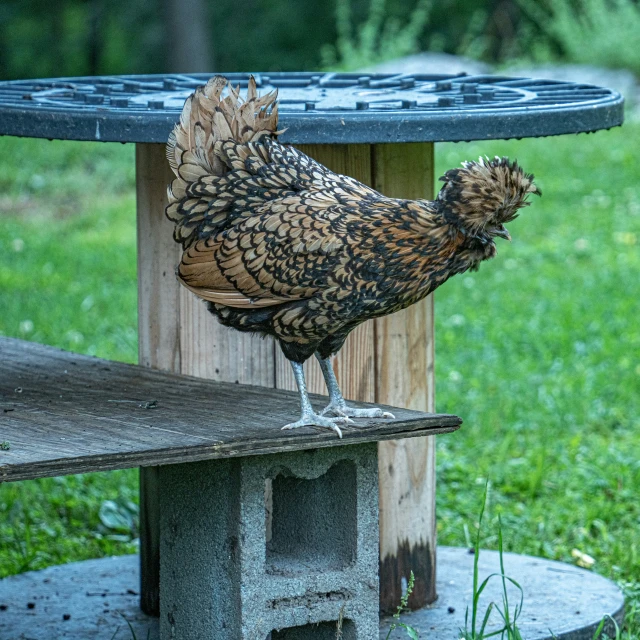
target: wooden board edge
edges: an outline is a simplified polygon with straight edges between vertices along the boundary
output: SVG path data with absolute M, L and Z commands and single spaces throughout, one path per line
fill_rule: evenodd
M 77 457 L 70 466 L 68 459 L 55 459 L 32 464 L 30 473 L 11 472 L 12 465 L 0 465 L 0 485 L 4 482 L 13 482 L 50 477 L 119 470 L 140 467 L 144 468 L 164 465 L 197 462 L 206 460 L 253 456 L 340 446 L 356 445 L 372 442 L 372 439 L 355 430 L 346 432 L 342 439 L 335 438 L 330 434 L 326 433 L 307 434 L 287 437 L 272 446 L 265 445 L 256 447 L 249 444 L 233 443 L 207 444 L 156 450 L 144 454 L 138 453 L 121 453 L 117 463 L 109 461 L 108 457 L 103 455 Z M 378 433 L 374 441 L 385 441 L 444 434 L 458 431 L 463 421 L 456 416 L 450 416 L 449 423 L 425 427 L 423 419 L 404 421 L 400 423 L 394 423 L 393 428 Z M 287 448 L 287 442 L 295 442 L 295 447 Z M 419 423 L 415 427 L 411 426 L 414 421 Z M 405 431 L 399 431 L 398 427 L 404 427 Z

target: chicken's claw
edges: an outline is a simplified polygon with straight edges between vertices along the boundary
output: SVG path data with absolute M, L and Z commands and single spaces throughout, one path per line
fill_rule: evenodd
M 393 419 L 396 417 L 391 413 L 376 407 L 372 408 L 358 408 L 350 407 L 345 404 L 339 404 L 331 403 L 320 413 L 323 416 L 328 413 L 343 417 L 360 418 L 376 418 Z
M 354 422 L 348 416 L 342 416 L 329 418 L 313 413 L 306 413 L 298 421 L 285 425 L 281 430 L 289 430 L 306 426 L 326 428 L 330 429 L 336 432 L 339 438 L 342 438 L 342 432 L 338 424 L 339 422 L 343 426 Z

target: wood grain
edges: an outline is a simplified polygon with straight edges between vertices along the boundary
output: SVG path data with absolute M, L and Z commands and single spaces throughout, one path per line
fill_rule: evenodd
M 173 177 L 164 153 L 164 145 L 152 144 L 137 144 L 136 149 L 137 248 L 138 272 L 138 361 L 142 365 L 167 371 L 181 372 L 180 331 L 180 287 L 175 276 L 175 267 L 179 259 L 180 247 L 173 241 L 173 226 L 163 213 L 167 203 L 167 186 Z M 141 608 L 148 614 L 159 615 L 159 532 L 158 469 L 143 467 L 140 471 L 140 516 Z
M 179 260 L 180 248 L 173 240 L 173 225 L 164 215 L 167 188 L 172 176 L 164 152 L 164 146 L 155 144 L 137 144 L 136 149 L 138 289 L 139 364 L 176 372 L 180 370 L 179 293 L 180 287 L 175 276 L 175 268 Z
M 222 325 L 216 319 L 206 308 L 205 304 L 192 293 L 181 287 L 180 296 L 180 336 L 181 372 L 187 375 L 192 375 L 212 380 L 253 384 L 269 387 L 275 387 L 275 344 L 272 338 L 243 333 Z
M 413 571 L 416 580 L 409 606 L 416 609 L 436 600 L 435 581 L 436 519 L 435 514 L 435 438 L 424 438 L 408 444 L 404 441 L 380 442 L 379 448 L 380 516 L 380 585 L 381 611 L 394 612 L 402 594 L 402 582 Z M 375 401 L 423 411 L 433 411 L 435 403 L 433 296 L 402 311 L 375 321 L 376 363 L 376 388 Z M 373 145 L 373 186 L 387 196 L 416 199 L 433 197 L 434 181 L 433 144 L 416 143 Z
M 217 382 L 74 354 L 50 347 L 8 338 L 0 338 L 0 437 L 11 444 L 8 451 L 0 451 L 0 480 L 9 481 L 85 472 L 167 464 L 326 447 L 452 431 L 458 428 L 461 420 L 455 416 L 430 414 L 391 408 L 396 414 L 396 420 L 366 419 L 344 429 L 343 440 L 328 430 L 302 428 L 292 432 L 282 431 L 280 427 L 299 411 L 298 393 L 253 386 Z M 320 406 L 325 398 L 313 396 L 314 405 Z

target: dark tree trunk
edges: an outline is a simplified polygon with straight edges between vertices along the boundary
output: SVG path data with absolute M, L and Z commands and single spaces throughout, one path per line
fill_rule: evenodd
M 212 40 L 212 26 L 210 18 L 209 3 L 205 0 L 166 0 L 167 71 L 174 73 L 205 73 L 214 71 L 214 62 Z
M 101 0 L 90 0 L 88 7 L 88 66 L 89 75 L 99 75 L 99 71 L 101 48 L 101 30 L 104 26 L 102 22 L 103 9 Z

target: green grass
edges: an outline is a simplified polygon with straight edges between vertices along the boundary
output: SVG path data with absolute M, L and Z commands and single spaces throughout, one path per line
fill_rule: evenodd
M 133 146 L 112 145 L 1 138 L 0 143 L 0 308 L 4 310 L 0 318 L 0 335 L 15 336 L 80 352 L 134 362 L 137 356 L 136 300 L 135 211 Z
M 135 214 L 133 146 L 128 146 L 0 138 L 0 334 L 32 340 L 79 352 L 132 362 L 137 358 Z M 107 500 L 114 501 L 126 516 L 129 501 L 137 501 L 137 471 L 131 471 L 49 479 L 0 486 L 0 576 L 74 560 L 135 551 L 136 527 L 126 528 L 100 509 Z
M 640 265 L 640 186 L 638 182 L 639 123 L 609 132 L 535 140 L 438 145 L 438 172 L 483 153 L 515 156 L 535 175 L 544 195 L 510 227 L 514 243 L 501 243 L 498 258 L 476 272 L 455 278 L 436 293 L 438 410 L 460 414 L 466 422 L 460 432 L 438 438 L 439 491 L 438 496 L 439 542 L 471 546 L 486 480 L 489 486 L 483 547 L 497 548 L 497 517 L 501 516 L 505 550 L 574 562 L 570 552 L 575 548 L 596 558 L 594 570 L 621 583 L 631 597 L 625 639 L 640 638 L 640 550 L 640 435 L 640 326 L 638 296 Z M 132 146 L 1 139 L 0 153 L 0 334 L 25 338 L 91 354 L 129 361 L 136 360 L 135 235 Z M 126 517 L 136 496 L 137 473 L 130 471 L 3 485 L 0 490 L 0 575 L 77 559 L 130 551 L 135 547 L 136 526 L 119 525 L 105 514 L 104 500 L 113 500 Z
M 637 124 L 595 135 L 440 147 L 439 169 L 483 152 L 514 155 L 535 175 L 544 195 L 510 227 L 514 242 L 500 247 L 498 258 L 475 273 L 454 279 L 436 294 L 437 322 L 437 407 L 442 411 L 459 413 L 466 421 L 460 433 L 439 438 L 438 463 L 440 490 L 438 494 L 439 541 L 444 544 L 467 545 L 487 478 L 490 483 L 488 514 L 494 519 L 486 528 L 497 533 L 496 517 L 501 513 L 506 550 L 572 562 L 571 551 L 574 547 L 596 558 L 595 570 L 622 583 L 640 609 L 640 434 L 640 309 L 638 301 L 638 275 L 640 271 L 640 186 L 637 181 L 640 128 Z M 640 637 L 640 615 L 629 623 L 634 638 Z M 496 534 L 484 540 L 485 546 L 496 548 Z

